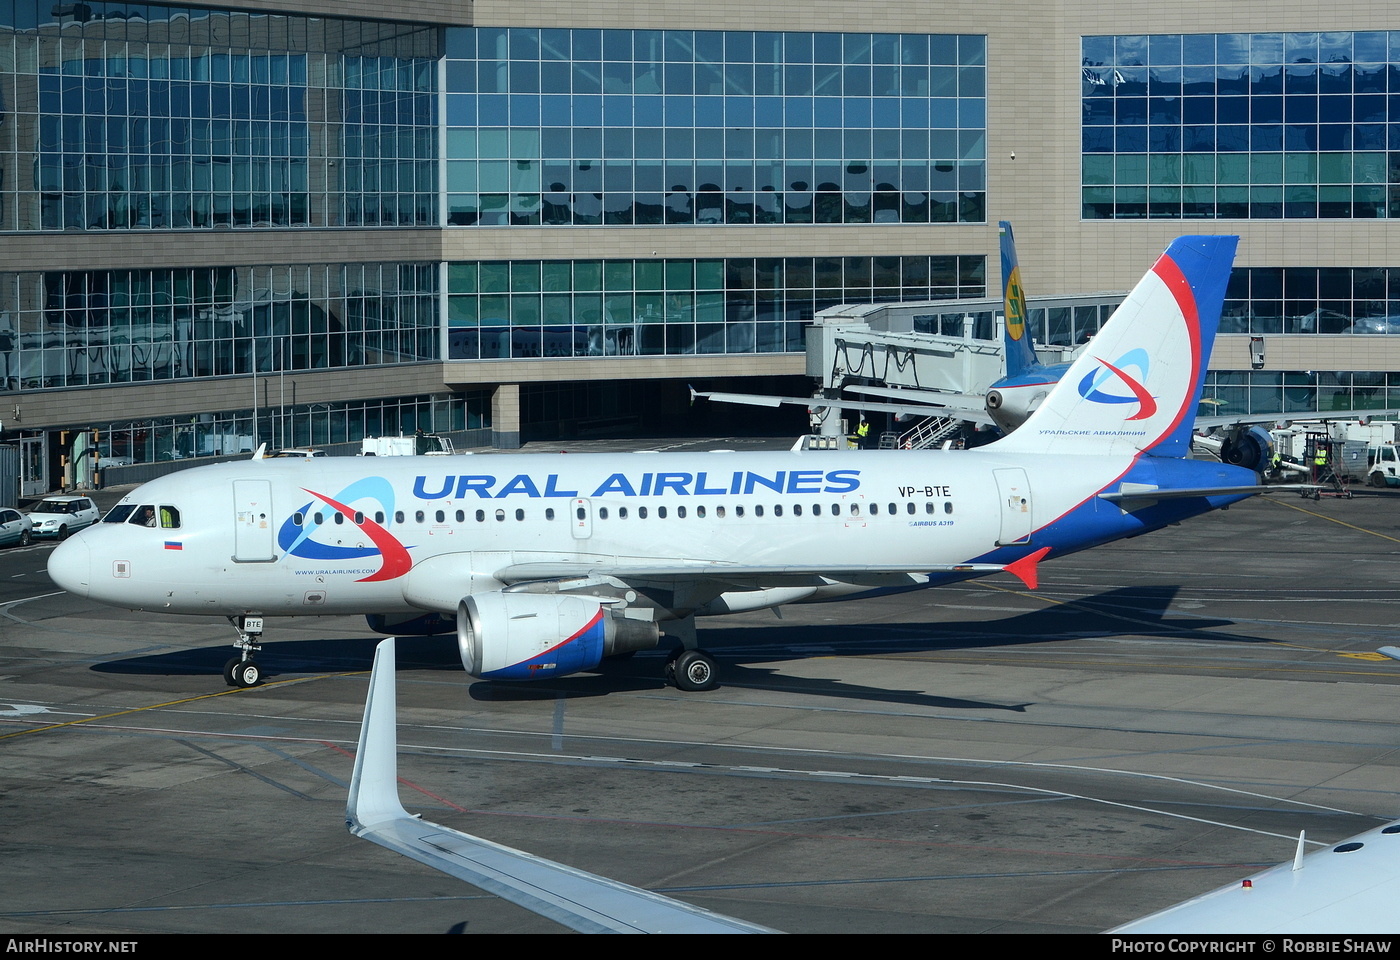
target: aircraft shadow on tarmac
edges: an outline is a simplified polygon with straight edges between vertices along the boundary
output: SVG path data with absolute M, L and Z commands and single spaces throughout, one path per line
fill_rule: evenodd
M 987 619 L 876 623 L 790 624 L 775 620 L 771 626 L 726 626 L 719 619 L 703 625 L 700 643 L 720 660 L 720 684 L 767 687 L 795 692 L 952 709 L 1024 710 L 1026 704 L 1003 704 L 934 696 L 916 691 L 867 687 L 842 681 L 784 676 L 772 667 L 751 666 L 834 655 L 858 656 L 950 652 L 1125 635 L 1213 643 L 1262 643 L 1272 638 L 1217 632 L 1211 628 L 1233 625 L 1232 620 L 1187 616 L 1169 618 L 1165 615 L 1180 587 L 1173 585 L 1117 589 L 1025 613 Z M 468 695 L 479 701 L 517 702 L 606 696 L 612 693 L 656 689 L 662 685 L 659 661 L 672 644 L 663 636 L 661 649 L 605 662 L 597 671 L 537 682 L 472 681 Z M 369 671 L 379 637 L 361 638 L 271 641 L 259 658 L 267 681 L 290 675 Z M 91 669 L 112 674 L 217 677 L 231 650 L 226 645 L 136 657 L 96 664 Z M 399 671 L 461 671 L 454 638 L 450 636 L 399 638 Z

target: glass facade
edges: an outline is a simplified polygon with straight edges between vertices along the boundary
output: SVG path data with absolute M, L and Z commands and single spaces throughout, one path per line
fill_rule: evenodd
M 1082 214 L 1083 218 L 1360 219 L 1400 216 L 1400 32 L 1368 32 L 1097 36 L 1082 37 Z
M 555 225 L 984 222 L 986 205 L 986 45 L 984 36 L 728 31 L 546 29 L 518 28 L 448 29 L 446 42 L 447 222 L 459 225 Z
M 437 77 L 441 31 L 433 27 L 332 18 L 260 14 L 147 4 L 111 3 L 54 4 L 37 0 L 5 0 L 0 12 L 0 230 L 110 230 L 249 226 L 430 225 L 437 222 Z
M 427 433 L 445 433 L 491 427 L 489 394 L 480 391 L 447 395 L 424 395 L 363 401 L 276 406 L 255 411 L 248 409 L 170 418 L 119 421 L 92 425 L 98 430 L 100 458 L 129 463 L 143 463 L 250 452 L 263 442 L 274 448 L 301 447 L 358 441 L 366 436 L 409 435 L 420 429 Z
M 0 274 L 0 388 L 6 391 L 349 367 L 432 360 L 438 358 L 437 265 L 432 263 L 358 263 Z
M 1221 321 L 1221 332 L 1248 334 L 1400 334 L 1400 267 L 1236 267 L 1232 272 Z
M 448 359 L 463 359 L 802 352 L 803 330 L 818 310 L 843 303 L 912 300 L 986 296 L 985 257 L 979 256 L 832 257 L 535 261 L 485 261 L 448 264 Z
M 1213 416 L 1254 414 L 1293 413 L 1302 414 L 1346 410 L 1383 410 L 1400 411 L 1400 373 L 1334 371 L 1210 371 L 1207 376 L 1202 398 L 1220 402 L 1202 406 L 1202 413 Z

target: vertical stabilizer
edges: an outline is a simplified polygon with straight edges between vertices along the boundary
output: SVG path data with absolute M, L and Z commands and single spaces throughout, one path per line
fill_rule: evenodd
M 998 221 L 1003 289 L 1005 373 L 1006 378 L 1017 377 L 1039 366 L 1028 324 L 1027 306 L 1021 280 L 1011 224 L 1006 221 Z
M 994 445 L 998 451 L 1132 455 L 1142 452 L 1155 456 L 1184 457 L 1190 448 L 1190 437 L 1238 240 L 1235 236 L 1185 236 L 1174 241 L 1123 302 L 1036 411 L 1019 429 Z

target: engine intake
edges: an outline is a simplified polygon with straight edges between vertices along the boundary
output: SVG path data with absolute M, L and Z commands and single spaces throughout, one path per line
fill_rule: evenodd
M 562 676 L 595 668 L 604 657 L 656 647 L 660 631 L 654 622 L 624 618 L 596 599 L 574 596 L 499 592 L 465 596 L 459 603 L 457 621 L 459 653 L 466 672 L 476 678 L 526 680 Z

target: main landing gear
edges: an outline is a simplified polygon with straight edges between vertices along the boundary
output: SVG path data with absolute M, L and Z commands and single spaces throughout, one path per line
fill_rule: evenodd
M 710 655 L 698 647 L 694 615 L 680 619 L 666 622 L 664 627 L 667 634 L 682 643 L 669 654 L 664 667 L 664 680 L 683 691 L 699 692 L 714 689 L 718 684 L 717 664 Z
M 673 684 L 682 691 L 706 691 L 714 688 L 717 684 L 717 665 L 710 655 L 698 648 L 688 649 L 681 647 L 672 652 L 668 658 L 664 669 L 667 682 Z
M 256 686 L 262 680 L 262 669 L 252 656 L 262 650 L 260 640 L 263 628 L 263 618 L 255 616 L 231 616 L 227 618 L 239 635 L 239 640 L 232 645 L 241 652 L 240 656 L 234 657 L 227 661 L 223 669 L 224 679 L 229 686 L 245 688 Z

